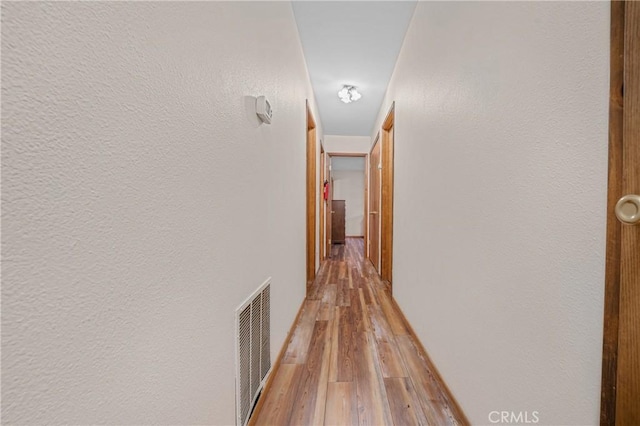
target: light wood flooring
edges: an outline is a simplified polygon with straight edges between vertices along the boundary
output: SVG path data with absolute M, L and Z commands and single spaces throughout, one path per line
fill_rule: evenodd
M 450 425 L 467 423 L 445 388 L 440 382 L 434 368 L 409 328 L 406 321 L 370 262 L 363 259 L 363 239 L 348 238 L 345 245 L 333 245 L 331 258 L 324 263 L 308 294 L 287 345 L 279 366 L 274 366 L 274 376 L 263 393 L 250 422 L 257 425 Z

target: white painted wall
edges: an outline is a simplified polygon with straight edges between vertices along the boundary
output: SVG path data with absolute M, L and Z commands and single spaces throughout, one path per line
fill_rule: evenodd
M 234 310 L 251 291 L 272 275 L 272 355 L 275 359 L 305 293 L 305 98 L 313 97 L 290 4 L 285 2 L 225 2 L 163 3 L 134 2 L 40 3 L 2 4 L 2 274 L 2 417 L 5 424 L 234 424 Z M 252 111 L 254 96 L 265 94 L 275 110 L 272 126 L 260 125 Z
M 332 175 L 334 185 L 333 194 L 333 198 L 337 200 L 345 200 L 345 212 L 346 237 L 359 237 L 364 236 L 364 200 L 365 178 L 364 170 L 357 171 L 351 170 L 333 170 Z M 362 159 L 363 164 L 365 159 Z
M 603 2 L 419 2 L 377 121 L 377 129 L 394 99 L 396 103 L 394 242 L 394 295 L 472 424 L 488 424 L 491 410 L 539 412 L 540 424 L 598 424 L 602 340 L 608 105 L 609 3 Z
M 367 136 L 351 136 L 329 135 L 325 135 L 323 143 L 326 152 L 331 153 L 366 153 L 368 154 L 371 147 L 371 138 Z

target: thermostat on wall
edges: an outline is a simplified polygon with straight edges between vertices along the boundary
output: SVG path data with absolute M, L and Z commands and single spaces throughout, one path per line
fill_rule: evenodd
M 267 124 L 271 123 L 273 111 L 269 102 L 265 96 L 259 96 L 256 101 L 256 112 L 261 121 Z

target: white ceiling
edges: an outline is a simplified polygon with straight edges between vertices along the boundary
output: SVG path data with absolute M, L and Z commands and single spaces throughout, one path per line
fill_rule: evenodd
M 307 64 L 319 111 L 324 133 L 329 135 L 370 136 L 409 23 L 417 1 L 293 1 L 292 3 Z M 344 84 L 356 85 L 363 98 L 356 102 L 345 104 L 339 100 L 337 93 Z

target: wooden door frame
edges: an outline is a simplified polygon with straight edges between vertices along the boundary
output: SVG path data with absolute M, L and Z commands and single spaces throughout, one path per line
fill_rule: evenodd
M 331 230 L 333 225 L 333 219 L 330 213 L 333 209 L 333 203 L 332 205 L 333 197 L 333 192 L 334 180 L 329 169 L 329 198 L 327 202 L 327 229 Z M 331 231 L 329 231 L 328 230 L 326 240 L 327 252 L 327 256 L 331 258 Z
M 340 152 L 327 152 L 327 164 L 331 165 L 331 157 L 363 157 L 365 161 L 365 169 L 364 171 L 365 175 L 364 180 L 365 184 L 364 191 L 364 217 L 363 232 L 365 256 L 366 259 L 368 236 L 368 196 L 369 192 L 368 167 L 368 163 L 369 153 L 362 153 L 348 152 L 344 153 Z M 330 249 L 330 240 L 327 236 L 325 242 L 328 251 Z M 328 236 L 330 230 L 327 233 Z
M 326 240 L 325 226 L 326 216 L 326 202 L 324 199 L 324 183 L 327 178 L 326 173 L 326 154 L 321 140 L 320 143 L 320 181 L 318 186 L 319 190 L 320 210 L 320 220 L 319 241 L 322 243 L 319 245 L 320 253 L 320 260 L 322 261 L 326 259 L 327 255 L 325 240 Z
M 307 99 L 306 104 L 306 278 L 307 282 L 306 288 L 308 290 L 315 277 L 316 271 L 315 265 L 316 245 L 316 152 L 317 148 L 316 133 L 316 124 L 309 106 L 309 102 Z
M 376 263 L 378 264 L 378 268 L 376 268 L 375 264 L 370 258 L 370 247 L 368 243 L 365 249 L 365 258 L 369 260 L 376 271 L 379 272 L 378 270 L 380 265 L 380 243 L 381 235 L 380 226 L 379 225 L 378 233 L 378 258 Z M 381 143 L 380 138 L 380 132 L 378 132 L 370 148 L 368 156 L 369 162 L 368 160 L 367 169 L 368 186 L 370 189 L 370 168 L 371 168 L 369 163 L 374 149 L 377 144 Z M 367 241 L 370 241 L 369 232 L 369 221 L 367 216 Z M 378 212 L 382 211 L 381 210 L 381 193 L 379 200 Z M 369 208 L 370 201 L 368 198 L 367 203 L 367 207 Z M 380 145 L 380 155 L 382 151 L 382 147 Z M 382 222 L 379 218 L 378 225 Z M 379 185 L 381 190 L 381 179 Z M 382 160 L 381 155 L 380 157 L 380 163 Z
M 622 268 L 630 268 L 623 247 L 632 245 L 630 229 L 623 231 L 623 227 L 615 216 L 615 205 L 622 195 L 633 191 L 635 182 L 625 182 L 625 167 L 624 160 L 627 140 L 634 132 L 630 111 L 625 109 L 625 99 L 640 99 L 640 85 L 624 85 L 625 74 L 630 71 L 627 67 L 630 60 L 638 60 L 640 45 L 636 40 L 630 48 L 625 39 L 625 28 L 638 29 L 640 25 L 640 9 L 635 9 L 636 15 L 631 14 L 631 8 L 640 6 L 635 2 L 613 1 L 610 4 L 611 9 L 610 46 L 609 134 L 607 216 L 605 275 L 604 323 L 601 390 L 600 425 L 613 425 L 627 420 L 620 420 L 621 413 L 617 412 L 619 402 L 617 397 L 619 368 L 625 368 L 619 362 L 619 331 L 621 303 L 621 294 L 625 294 L 626 277 L 622 273 Z
M 380 264 L 380 275 L 383 281 L 387 281 L 391 290 L 392 286 L 393 246 L 393 214 L 394 192 L 394 151 L 395 129 L 395 102 L 393 102 L 387 115 L 382 125 L 382 130 L 381 161 L 382 165 L 381 192 L 381 214 L 380 251 L 381 255 Z

